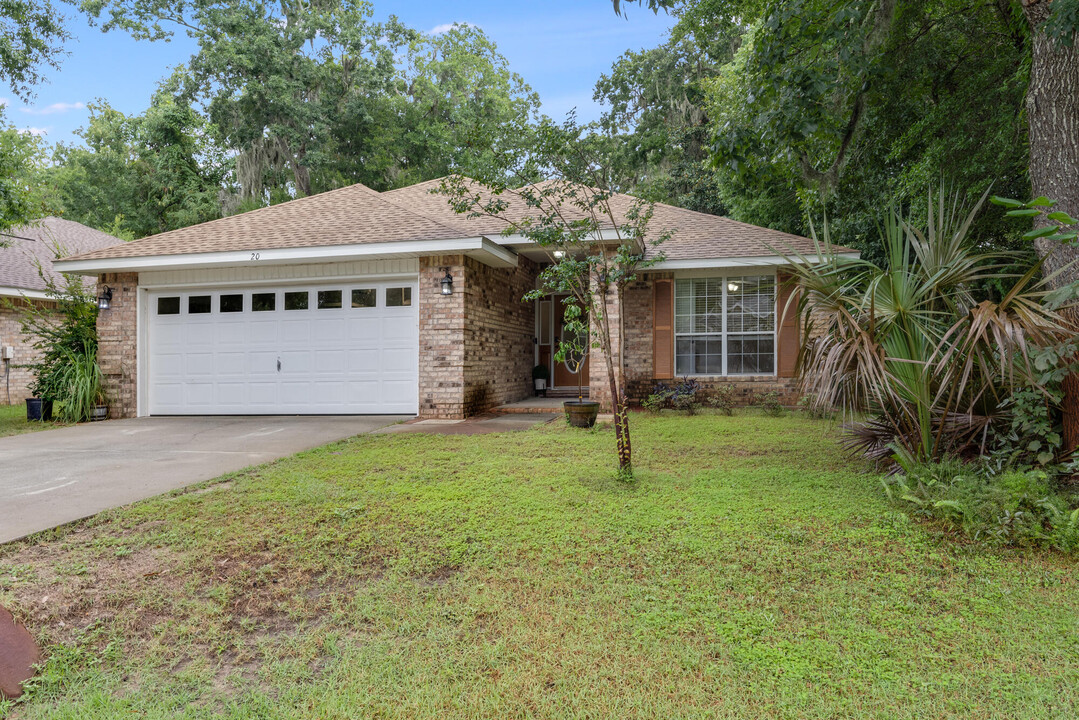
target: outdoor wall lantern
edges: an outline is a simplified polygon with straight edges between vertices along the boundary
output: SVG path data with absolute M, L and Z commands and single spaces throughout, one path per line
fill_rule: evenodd
M 447 268 L 440 268 L 445 270 L 445 275 L 440 281 L 442 295 L 452 295 L 453 291 L 453 278 L 448 267 Z
M 111 288 L 105 284 L 102 289 L 101 295 L 97 299 L 97 307 L 101 310 L 107 310 L 110 308 L 113 295 Z

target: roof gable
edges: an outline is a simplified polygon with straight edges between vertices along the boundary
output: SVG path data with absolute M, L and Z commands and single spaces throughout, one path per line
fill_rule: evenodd
M 68 255 L 98 250 L 124 244 L 120 239 L 76 222 L 56 217 L 46 217 L 34 223 L 16 228 L 5 234 L 17 237 L 4 237 L 9 246 L 0 248 L 0 287 L 34 291 L 46 290 L 46 284 L 39 271 L 39 265 L 46 276 L 58 283 L 62 278 L 52 265 L 54 259 Z

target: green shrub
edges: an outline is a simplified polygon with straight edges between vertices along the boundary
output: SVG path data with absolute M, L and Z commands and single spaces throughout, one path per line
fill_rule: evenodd
M 58 400 L 56 413 L 58 418 L 64 422 L 75 423 L 87 421 L 98 404 L 105 404 L 105 397 L 102 385 L 102 373 L 97 361 L 96 349 L 82 352 L 75 352 L 65 349 L 63 353 L 65 361 L 54 376 L 55 396 Z
M 1065 497 L 1052 492 L 1047 474 L 1037 471 L 992 474 L 977 466 L 951 460 L 939 463 L 912 466 L 904 465 L 905 473 L 884 478 L 883 483 L 889 497 L 915 514 L 939 519 L 962 531 L 973 540 L 993 545 L 1042 546 L 1073 553 L 1079 551 L 1079 507 L 1072 508 Z
M 833 419 L 836 414 L 835 409 L 821 404 L 813 394 L 809 393 L 805 393 L 799 398 L 798 405 L 800 410 L 808 417 L 814 419 Z
M 779 396 L 776 391 L 772 391 L 758 396 L 756 404 L 761 408 L 765 415 L 772 417 L 778 417 L 782 415 L 785 409 L 779 400 Z
M 32 395 L 41 399 L 64 402 L 64 375 L 69 372 L 68 366 L 72 356 L 96 355 L 97 345 L 96 321 L 98 312 L 93 290 L 85 286 L 81 276 L 73 275 L 64 276 L 63 284 L 57 284 L 50 278 L 42 275 L 46 282 L 46 296 L 55 302 L 55 307 L 48 307 L 42 304 L 31 304 L 25 310 L 21 319 L 22 335 L 33 339 L 33 346 L 39 355 L 34 362 L 19 366 L 29 369 L 33 376 L 29 389 Z
M 718 386 L 708 400 L 708 405 L 728 416 L 732 415 L 735 402 L 735 388 L 733 384 Z
M 665 394 L 659 393 L 652 393 L 643 400 L 641 404 L 643 409 L 654 414 L 658 414 L 662 409 L 666 407 L 669 401 L 669 397 Z

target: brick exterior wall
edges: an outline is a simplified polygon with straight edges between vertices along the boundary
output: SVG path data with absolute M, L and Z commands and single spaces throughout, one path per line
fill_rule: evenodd
M 523 302 L 524 295 L 536 287 L 538 265 L 521 256 L 515 269 L 491 268 L 471 258 L 466 258 L 465 345 L 465 385 L 464 412 L 466 416 L 482 413 L 498 405 L 523 399 L 531 395 L 533 386 L 531 372 L 535 362 L 535 306 L 533 301 Z
M 0 404 L 7 405 L 22 404 L 30 395 L 28 387 L 33 379 L 31 371 L 18 366 L 37 360 L 39 354 L 33 347 L 33 339 L 23 335 L 21 329 L 21 318 L 29 301 L 42 308 L 54 307 L 56 303 L 46 300 L 27 300 L 11 298 L 0 298 L 0 346 L 13 346 L 15 356 L 10 360 L 0 360 Z
M 110 273 L 99 276 L 97 293 L 100 295 L 102 285 L 109 285 L 113 294 L 110 308 L 99 312 L 97 323 L 99 341 L 98 360 L 104 379 L 105 389 L 109 404 L 110 418 L 128 418 L 137 416 L 137 299 L 138 273 Z
M 680 379 L 656 379 L 654 374 L 653 317 L 653 287 L 655 279 L 672 277 L 669 273 L 645 274 L 626 288 L 622 306 L 625 317 L 622 327 L 626 337 L 625 344 L 627 392 L 631 403 L 638 404 L 651 393 L 657 383 L 676 384 Z M 800 398 L 797 379 L 768 376 L 733 376 L 728 378 L 698 378 L 705 396 L 721 385 L 734 385 L 738 405 L 752 405 L 758 396 L 774 391 L 779 394 L 780 403 L 794 406 Z M 610 411 L 610 395 L 605 366 L 601 351 L 593 350 L 590 372 L 590 398 L 600 401 L 603 411 Z M 617 316 L 617 305 L 612 298 L 608 302 L 612 315 L 612 322 Z
M 535 287 L 538 266 L 523 257 L 514 269 L 491 268 L 467 256 L 453 255 L 420 258 L 419 289 L 419 412 L 420 417 L 454 419 L 480 414 L 498 405 L 527 397 L 531 391 L 531 370 L 534 363 L 534 306 L 522 301 L 524 294 Z M 440 282 L 447 267 L 454 279 L 452 295 L 442 296 Z

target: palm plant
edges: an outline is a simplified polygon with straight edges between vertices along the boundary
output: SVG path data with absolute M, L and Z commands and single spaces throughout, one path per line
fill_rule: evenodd
M 1031 349 L 1054 342 L 1070 330 L 1065 319 L 1043 302 L 1049 291 L 1047 279 L 1038 280 L 1039 264 L 1020 274 L 1010 269 L 1019 258 L 1015 253 L 980 251 L 969 239 L 969 228 L 986 200 L 985 195 L 968 214 L 962 212 L 955 197 L 949 204 L 941 191 L 935 201 L 931 192 L 923 223 L 890 210 L 880 228 L 886 256 L 882 264 L 844 258 L 832 251 L 826 222 L 818 245 L 820 262 L 810 264 L 805 257 L 790 257 L 800 287 L 800 310 L 804 325 L 799 363 L 803 389 L 820 409 L 836 407 L 850 414 L 868 413 L 868 420 L 851 425 L 846 446 L 878 460 L 898 455 L 915 460 L 931 460 L 976 449 L 983 444 L 990 424 L 1001 415 L 1001 403 L 1020 387 L 1037 387 L 1038 380 L 1030 359 Z M 979 290 L 989 278 L 1004 284 L 1007 290 L 998 301 L 980 295 Z

